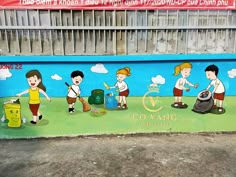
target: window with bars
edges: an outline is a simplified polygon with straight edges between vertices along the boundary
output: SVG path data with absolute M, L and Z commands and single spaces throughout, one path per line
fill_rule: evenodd
M 121 11 L 113 10 L 115 11 L 76 10 L 0 10 L 0 55 L 122 55 L 167 54 L 210 53 L 236 53 L 236 11 L 227 10 L 215 10 L 217 11 L 209 10 L 205 11 L 201 10 L 188 11 L 178 10 L 163 10 Z

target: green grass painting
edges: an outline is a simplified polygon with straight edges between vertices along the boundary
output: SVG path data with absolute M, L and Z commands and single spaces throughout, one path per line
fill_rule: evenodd
M 72 113 L 68 113 L 68 107 L 65 98 L 52 98 L 52 102 L 48 102 L 45 98 L 41 98 L 41 103 L 40 110 L 44 117 L 35 125 L 30 124 L 32 116 L 27 104 L 28 98 L 26 97 L 20 98 L 21 106 L 21 117 L 26 118 L 26 122 L 22 124 L 20 128 L 9 128 L 6 120 L 0 123 L 0 139 L 21 138 L 48 137 L 70 136 L 87 135 L 116 134 L 141 133 L 164 132 L 201 132 L 236 131 L 236 121 L 235 117 L 236 113 L 236 97 L 226 97 L 224 103 L 225 113 L 220 115 L 210 113 L 204 114 L 199 114 L 192 111 L 193 106 L 196 100 L 196 97 L 184 97 L 183 101 L 188 104 L 188 109 L 177 109 L 170 107 L 173 101 L 173 97 L 160 97 L 149 104 L 149 99 L 143 101 L 143 97 L 127 97 L 128 109 L 124 110 L 109 110 L 105 109 L 104 105 L 91 105 L 91 111 L 87 112 L 82 112 L 82 104 L 78 101 L 75 106 L 76 112 Z M 1 98 L 0 103 L 2 106 L 4 101 L 11 99 L 12 98 Z M 3 106 L 0 112 L 1 118 L 4 114 Z M 145 104 L 149 108 L 145 109 Z

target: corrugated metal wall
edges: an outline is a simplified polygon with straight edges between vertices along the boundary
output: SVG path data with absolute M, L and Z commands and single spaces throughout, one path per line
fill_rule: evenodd
M 95 11 L 75 10 L 71 11 L 59 10 L 0 10 L 0 55 L 127 55 L 158 54 L 219 53 L 236 53 L 236 11 L 224 11 L 220 10 L 214 11 L 188 11 L 166 10 L 126 11 Z

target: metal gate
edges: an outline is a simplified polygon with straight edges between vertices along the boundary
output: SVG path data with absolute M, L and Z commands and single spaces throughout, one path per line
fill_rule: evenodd
M 174 54 L 205 53 L 236 53 L 236 11 L 227 10 L 205 11 L 199 10 L 193 11 L 171 10 L 117 11 L 73 10 L 0 10 L 0 55 L 113 55 Z

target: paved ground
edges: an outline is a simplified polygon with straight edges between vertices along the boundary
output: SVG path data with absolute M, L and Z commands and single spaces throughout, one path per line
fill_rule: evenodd
M 152 135 L 147 135 L 120 136 L 104 137 L 90 137 L 68 138 L 44 139 L 18 140 L 0 140 L 0 177 L 45 177 L 49 176 L 58 177 L 151 177 L 236 177 L 236 134 L 233 134 L 189 135 L 182 134 L 178 135 Z

